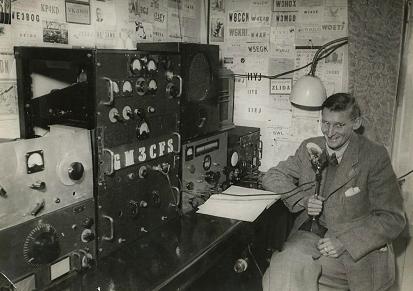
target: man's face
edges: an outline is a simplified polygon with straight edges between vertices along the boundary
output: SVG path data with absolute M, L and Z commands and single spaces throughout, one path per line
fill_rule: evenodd
M 324 108 L 322 112 L 322 117 L 321 130 L 326 140 L 327 145 L 332 149 L 337 150 L 341 147 L 348 141 L 351 136 L 352 132 L 360 126 L 360 118 L 352 119 L 351 116 L 351 109 L 343 111 L 332 111 L 328 108 Z

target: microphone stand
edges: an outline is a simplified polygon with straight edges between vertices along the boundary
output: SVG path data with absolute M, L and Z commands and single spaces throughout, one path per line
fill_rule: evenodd
M 302 230 L 311 232 L 323 238 L 327 230 L 327 228 L 323 226 L 319 223 L 319 215 L 315 216 L 312 216 L 303 223 L 299 228 L 299 230 Z M 319 195 L 322 175 L 322 171 L 326 165 L 325 161 L 324 163 L 320 162 L 320 159 L 315 160 L 317 161 L 311 160 L 315 173 L 315 177 L 316 185 L 314 195 L 316 199 Z

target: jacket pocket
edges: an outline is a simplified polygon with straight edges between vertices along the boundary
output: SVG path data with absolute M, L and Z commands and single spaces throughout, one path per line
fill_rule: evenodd
M 391 243 L 386 247 L 376 250 L 372 253 L 373 261 L 373 275 L 372 273 L 373 290 L 384 290 L 390 287 L 393 283 L 395 279 L 395 259 L 393 249 Z
M 360 192 L 351 196 L 345 196 L 343 192 L 343 200 L 344 206 L 346 213 L 346 217 L 352 219 L 357 218 L 363 216 L 367 213 L 369 212 L 369 204 L 368 193 L 362 189 Z

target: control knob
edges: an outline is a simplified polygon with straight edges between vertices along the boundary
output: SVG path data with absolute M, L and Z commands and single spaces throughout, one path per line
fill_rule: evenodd
M 167 96 L 170 98 L 176 98 L 178 96 L 179 92 L 178 88 L 174 84 L 170 82 L 170 83 L 167 84 L 166 89 Z
M 82 163 L 78 162 L 74 162 L 72 163 L 71 163 L 68 170 L 68 174 L 70 178 L 71 179 L 76 181 L 81 179 L 83 177 L 84 171 L 84 167 Z

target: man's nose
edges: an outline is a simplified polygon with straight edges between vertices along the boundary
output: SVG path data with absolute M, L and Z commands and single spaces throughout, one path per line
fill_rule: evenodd
M 329 136 L 333 136 L 335 132 L 334 127 L 331 123 L 328 127 L 327 134 Z

